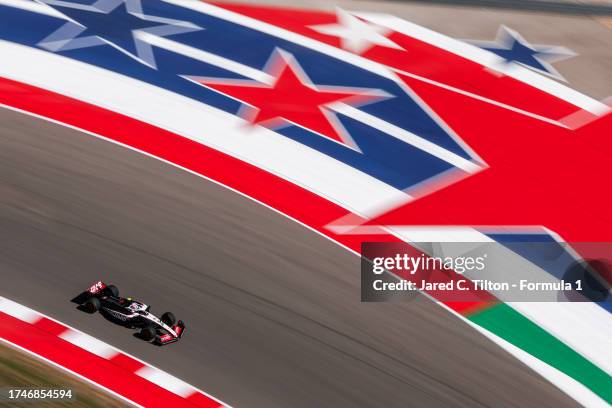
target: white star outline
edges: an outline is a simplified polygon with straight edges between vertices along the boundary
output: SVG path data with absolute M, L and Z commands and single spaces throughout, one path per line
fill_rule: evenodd
M 546 70 L 542 70 L 517 61 L 508 61 L 506 60 L 500 61 L 500 65 L 516 64 L 549 77 L 565 82 L 568 82 L 563 76 L 552 64 L 552 63 L 567 59 L 578 55 L 577 53 L 568 48 L 561 46 L 538 44 L 533 44 L 527 41 L 519 32 L 504 25 L 500 25 L 497 32 L 495 40 L 491 41 L 481 40 L 467 40 L 465 41 L 481 48 L 502 48 L 510 50 L 515 41 L 532 50 L 537 54 L 533 56 Z
M 98 0 L 90 5 L 79 4 L 61 0 L 35 0 L 36 2 L 50 6 L 59 6 L 106 14 L 114 10 L 121 5 L 125 3 L 127 12 L 146 21 L 162 24 L 154 27 L 132 30 L 133 37 L 136 50 L 136 55 L 104 38 L 94 35 L 76 38 L 88 28 L 66 16 L 62 16 L 69 21 L 37 44 L 42 47 L 52 52 L 71 50 L 103 45 L 108 45 L 130 57 L 156 70 L 157 68 L 152 47 L 140 33 L 145 33 L 160 37 L 202 30 L 205 29 L 190 22 L 146 15 L 143 11 L 141 0 Z
M 366 22 L 346 11 L 340 8 L 336 8 L 337 24 L 312 25 L 307 27 L 318 32 L 329 35 L 339 37 L 341 42 L 341 47 L 356 54 L 361 54 L 368 50 L 375 45 L 391 48 L 400 49 L 404 49 L 387 37 L 393 31 L 385 27 Z
M 377 102 L 394 96 L 380 89 L 322 85 L 315 84 L 301 66 L 293 54 L 280 48 L 275 48 L 265 64 L 261 81 L 249 79 L 223 79 L 211 77 L 187 76 L 183 77 L 211 90 L 224 95 L 243 104 L 236 115 L 250 123 L 257 113 L 258 108 L 233 96 L 208 86 L 199 81 L 222 84 L 232 84 L 262 88 L 269 88 L 274 87 L 281 74 L 283 69 L 291 69 L 303 85 L 316 91 L 345 92 L 358 94 L 341 100 L 318 106 L 320 110 L 340 137 L 344 143 L 283 117 L 275 118 L 263 121 L 256 125 L 263 126 L 273 129 L 279 129 L 291 125 L 299 127 L 340 145 L 349 148 L 358 152 L 363 153 L 339 119 L 334 111 L 335 106 L 346 104 L 355 107 Z

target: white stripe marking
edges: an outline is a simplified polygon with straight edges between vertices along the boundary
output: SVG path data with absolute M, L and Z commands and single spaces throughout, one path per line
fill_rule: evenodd
M 28 0 L 0 0 L 0 5 L 12 7 L 39 14 L 65 19 L 65 16 L 56 10 L 51 7 L 47 5 Z
M 141 39 L 152 45 L 156 46 L 181 55 L 200 61 L 213 65 L 218 66 L 229 71 L 263 83 L 273 83 L 273 78 L 268 74 L 262 71 L 223 57 L 206 51 L 173 41 L 164 37 L 160 37 L 146 32 L 138 32 L 136 35 Z
M 26 322 L 32 324 L 38 321 L 42 318 L 40 314 L 31 309 L 27 307 L 12 301 L 3 297 L 0 297 L 0 311 L 21 320 Z
M 513 106 L 488 98 L 448 85 L 415 74 L 400 70 L 396 70 L 398 73 L 435 86 L 463 95 L 487 103 L 515 112 L 522 115 L 526 116 L 557 126 L 569 129 L 570 127 L 561 121 L 551 119 Z M 569 116 L 584 113 L 588 116 L 589 120 L 593 120 L 593 116 L 583 110 L 579 110 Z
M 150 366 L 146 366 L 134 372 L 139 376 L 184 398 L 186 398 L 196 392 L 196 390 L 192 386 L 181 380 L 165 372 Z
M 490 238 L 473 228 L 465 226 L 386 226 L 386 229 L 392 234 L 408 243 L 429 242 L 440 242 L 444 243 L 459 242 L 493 242 Z M 357 228 L 351 233 L 359 233 L 359 229 Z
M 68 329 L 60 334 L 59 337 L 75 345 L 101 357 L 107 359 L 109 359 L 119 354 L 118 350 L 111 346 L 93 337 L 82 332 Z

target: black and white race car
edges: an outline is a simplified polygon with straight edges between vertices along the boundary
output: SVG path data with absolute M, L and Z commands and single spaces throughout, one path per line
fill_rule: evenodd
M 182 320 L 177 321 L 172 313 L 167 312 L 162 315 L 161 319 L 150 313 L 150 306 L 132 299 L 120 297 L 118 287 L 98 281 L 79 296 L 77 301 L 83 310 L 90 313 L 100 312 L 114 321 L 127 327 L 140 329 L 138 336 L 142 339 L 158 345 L 163 345 L 178 341 L 184 334 L 185 326 Z

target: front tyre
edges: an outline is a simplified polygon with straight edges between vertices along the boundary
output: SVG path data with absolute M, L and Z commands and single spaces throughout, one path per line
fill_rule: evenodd
M 140 330 L 140 337 L 144 340 L 149 342 L 153 340 L 155 338 L 156 332 L 154 328 L 150 327 L 146 327 Z
M 162 322 L 168 326 L 172 326 L 175 324 L 176 320 L 175 316 L 170 312 L 165 312 L 161 317 Z

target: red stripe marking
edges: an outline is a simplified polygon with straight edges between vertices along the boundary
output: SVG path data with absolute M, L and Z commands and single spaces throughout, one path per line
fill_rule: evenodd
M 137 360 L 122 353 L 119 353 L 108 360 L 118 366 L 126 370 L 131 372 L 135 372 L 146 365 Z
M 217 408 L 221 406 L 218 402 L 209 398 L 205 395 L 201 393 L 197 392 L 187 397 L 186 399 L 190 402 L 198 406 L 209 408 Z
M 465 316 L 469 316 L 493 306 L 493 303 L 489 302 L 449 302 L 445 305 L 458 312 Z
M 68 327 L 62 324 L 56 322 L 50 319 L 44 317 L 32 324 L 42 330 L 53 335 L 57 336 L 66 331 Z

